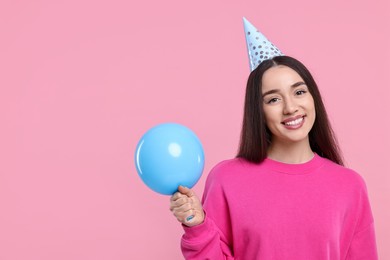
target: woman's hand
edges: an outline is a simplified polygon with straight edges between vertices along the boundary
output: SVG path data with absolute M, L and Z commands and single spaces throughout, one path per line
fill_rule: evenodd
M 175 216 L 178 220 L 180 222 L 189 227 L 195 226 L 203 223 L 205 216 L 203 208 L 201 203 L 199 199 L 191 189 L 179 185 L 178 191 L 171 196 L 170 203 L 170 209 Z

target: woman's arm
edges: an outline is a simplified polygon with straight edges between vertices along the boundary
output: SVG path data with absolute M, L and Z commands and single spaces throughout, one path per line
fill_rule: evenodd
M 181 246 L 183 254 L 186 259 L 233 259 L 232 246 L 231 226 L 227 203 L 226 203 L 220 181 L 216 179 L 212 171 L 207 178 L 206 185 L 203 197 L 203 205 L 193 191 L 187 188 L 179 187 L 179 192 L 175 193 L 171 199 L 171 210 L 178 220 L 183 226 L 185 233 L 182 238 Z
M 346 259 L 347 260 L 376 260 L 378 259 L 375 235 L 374 222 L 367 192 L 367 188 L 363 179 L 362 182 L 362 188 L 360 193 L 359 204 L 359 209 L 357 213 L 358 219 L 355 229 L 354 235 L 351 242 Z

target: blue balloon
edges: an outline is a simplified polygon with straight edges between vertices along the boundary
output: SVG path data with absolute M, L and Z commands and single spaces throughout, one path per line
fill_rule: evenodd
M 158 193 L 166 195 L 171 195 L 177 191 L 179 185 L 185 186 L 191 189 L 197 182 L 202 174 L 204 166 L 204 153 L 201 142 L 195 134 L 188 128 L 182 125 L 174 123 L 164 123 L 156 126 L 147 131 L 140 140 L 137 146 L 135 154 L 135 163 L 138 174 L 142 180 L 149 188 Z

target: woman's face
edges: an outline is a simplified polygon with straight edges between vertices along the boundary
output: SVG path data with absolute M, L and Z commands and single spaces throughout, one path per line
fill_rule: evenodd
M 263 74 L 262 83 L 263 107 L 265 115 L 266 123 L 272 134 L 272 142 L 284 143 L 301 142 L 308 142 L 308 135 L 315 121 L 315 111 L 314 100 L 302 78 L 292 69 L 286 66 L 280 65 L 269 69 Z

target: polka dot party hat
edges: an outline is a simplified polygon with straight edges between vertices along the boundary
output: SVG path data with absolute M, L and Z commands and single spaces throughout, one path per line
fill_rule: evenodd
M 247 47 L 249 59 L 250 66 L 251 72 L 263 61 L 272 58 L 276 56 L 283 56 L 282 52 L 275 46 L 260 32 L 244 17 L 243 20 Z

